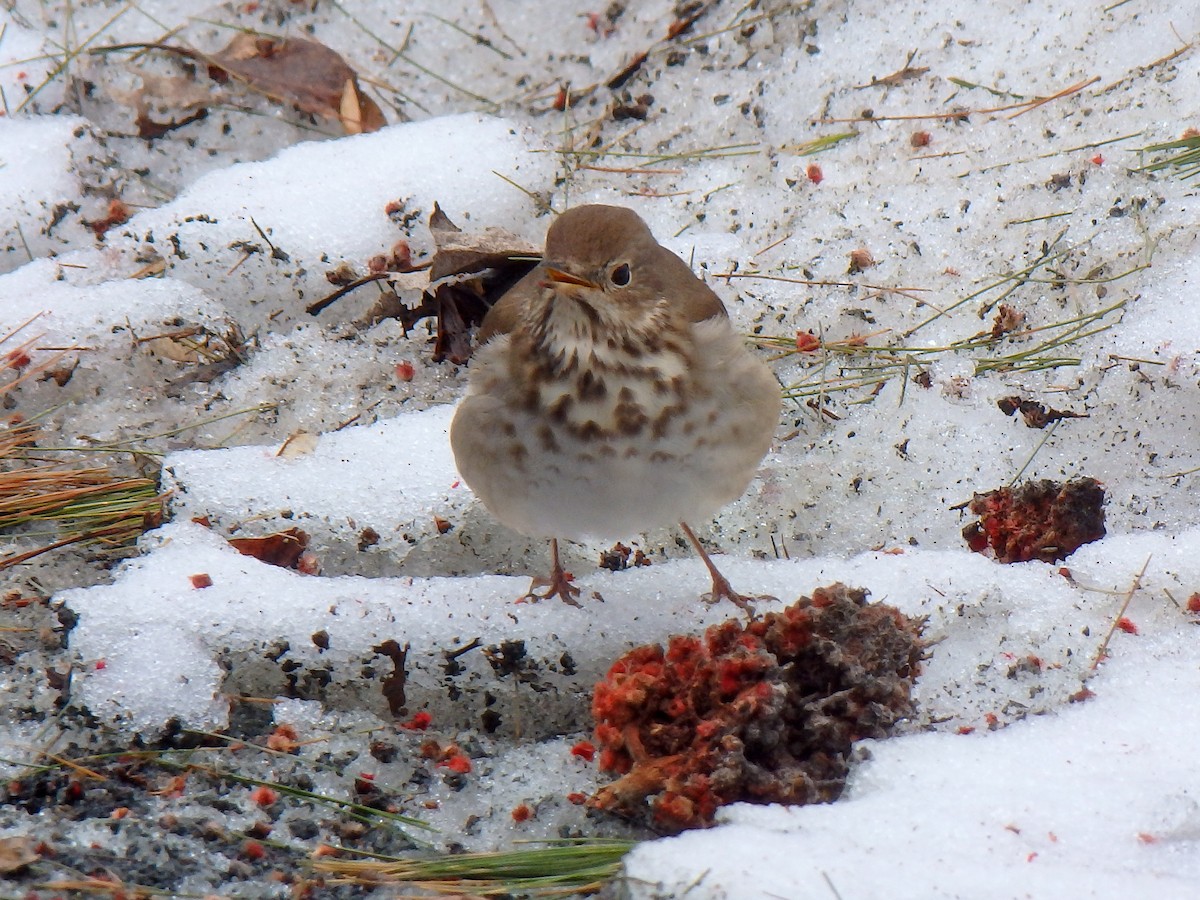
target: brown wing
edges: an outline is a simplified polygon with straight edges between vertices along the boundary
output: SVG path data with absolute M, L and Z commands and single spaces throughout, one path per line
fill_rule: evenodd
M 727 317 L 727 311 L 719 296 L 693 273 L 687 263 L 670 251 L 660 246 L 655 268 L 657 277 L 662 283 L 662 290 L 689 322 L 698 322 L 717 317 Z
M 535 268 L 510 288 L 491 308 L 485 315 L 476 336 L 476 345 L 481 346 L 493 337 L 511 332 L 516 325 L 524 306 L 533 299 L 538 288 L 538 283 L 545 278 L 540 266 Z

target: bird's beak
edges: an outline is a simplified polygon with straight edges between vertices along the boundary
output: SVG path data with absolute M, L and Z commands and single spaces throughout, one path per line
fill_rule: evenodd
M 542 284 L 547 287 L 562 286 L 572 286 L 599 289 L 599 285 L 592 281 L 575 275 L 562 269 L 547 265 L 544 270 L 546 275 L 546 281 Z

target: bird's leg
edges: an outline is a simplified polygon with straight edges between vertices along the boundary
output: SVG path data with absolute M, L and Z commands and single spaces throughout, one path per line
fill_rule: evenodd
M 551 539 L 552 564 L 550 573 L 548 577 L 534 576 L 529 591 L 522 599 L 534 602 L 558 596 L 566 603 L 576 607 L 581 607 L 576 598 L 580 595 L 581 591 L 574 583 L 571 573 L 564 571 L 560 562 L 557 539 Z M 537 595 L 536 588 L 547 587 L 547 593 Z
M 775 599 L 768 597 L 753 598 L 741 594 L 734 590 L 726 577 L 719 571 L 691 528 L 686 523 L 681 521 L 680 526 L 708 569 L 712 579 L 712 589 L 711 593 L 703 595 L 702 599 L 709 603 L 716 603 L 723 599 L 727 599 L 746 612 L 752 619 L 755 614 L 751 599 Z

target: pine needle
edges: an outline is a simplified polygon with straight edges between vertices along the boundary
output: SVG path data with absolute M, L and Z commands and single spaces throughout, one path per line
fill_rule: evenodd
M 612 839 L 581 839 L 541 848 L 494 852 L 442 855 L 436 857 L 355 859 L 324 857 L 311 862 L 314 869 L 349 883 L 377 885 L 382 882 L 408 884 L 428 890 L 450 893 L 462 892 L 476 896 L 497 897 L 520 893 L 544 896 L 557 896 L 597 891 L 619 874 L 623 857 L 636 845 L 635 841 Z
M 1193 135 L 1176 140 L 1152 145 L 1139 149 L 1139 153 L 1155 153 L 1171 151 L 1170 155 L 1141 167 L 1135 171 L 1150 172 L 1170 170 L 1184 178 L 1189 178 L 1200 173 L 1200 135 Z

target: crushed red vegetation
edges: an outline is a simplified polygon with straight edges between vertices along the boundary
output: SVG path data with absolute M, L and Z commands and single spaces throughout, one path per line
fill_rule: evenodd
M 1047 480 L 1030 482 L 1015 488 L 1006 488 L 975 495 L 968 505 L 969 510 L 981 518 L 963 528 L 963 535 L 972 551 L 983 552 L 990 548 L 999 562 L 1006 563 L 1040 560 L 1051 562 L 1062 560 L 1084 544 L 1100 539 L 1106 534 L 1103 506 L 1105 495 L 1104 487 L 1093 478 L 1083 478 L 1063 483 Z
M 739 801 L 800 804 L 833 801 L 841 794 L 850 765 L 849 753 L 854 740 L 886 737 L 897 722 L 913 712 L 911 689 L 924 650 L 919 635 L 923 623 L 883 604 L 867 604 L 865 591 L 838 584 L 817 590 L 786 609 L 747 623 L 734 619 L 708 629 L 704 636 L 673 636 L 668 644 L 637 647 L 616 662 L 594 692 L 593 704 L 601 769 L 621 776 L 590 799 L 590 806 L 634 817 L 649 813 L 655 826 L 667 832 L 711 824 L 717 807 Z

